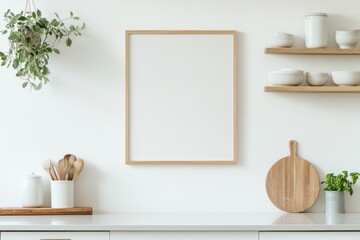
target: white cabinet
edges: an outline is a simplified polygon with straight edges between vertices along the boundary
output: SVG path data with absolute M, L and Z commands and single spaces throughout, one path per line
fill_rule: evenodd
M 109 240 L 109 232 L 2 232 L 1 235 L 1 240 Z
M 360 239 L 360 232 L 260 232 L 259 237 L 260 235 L 259 240 L 356 240 Z
M 111 232 L 110 240 L 258 240 L 258 232 Z

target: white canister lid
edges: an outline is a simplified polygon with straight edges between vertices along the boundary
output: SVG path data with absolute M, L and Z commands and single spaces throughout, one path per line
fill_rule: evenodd
M 308 13 L 305 15 L 306 17 L 315 16 L 320 16 L 327 17 L 328 16 L 327 13 L 317 12 L 311 12 L 313 13 Z
M 31 174 L 26 175 L 23 177 L 28 178 L 41 178 L 41 176 L 37 175 L 36 176 L 34 172 Z

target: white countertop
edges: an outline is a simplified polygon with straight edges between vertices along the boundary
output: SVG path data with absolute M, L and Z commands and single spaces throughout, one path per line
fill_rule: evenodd
M 291 214 L 281 213 L 249 213 L 227 214 L 126 214 L 122 214 L 97 214 L 86 216 L 0 216 L 0 231 L 24 231 L 28 230 L 39 231 L 360 231 L 360 213 L 348 213 L 329 217 L 322 213 Z

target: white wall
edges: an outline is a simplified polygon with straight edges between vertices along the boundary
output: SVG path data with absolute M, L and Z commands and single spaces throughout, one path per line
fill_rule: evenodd
M 305 12 L 323 11 L 329 14 L 331 40 L 330 47 L 336 47 L 333 38 L 335 29 L 359 28 L 360 19 L 360 1 L 349 0 L 342 4 L 335 0 L 299 1 L 277 0 L 214 0 L 210 1 L 200 0 L 107 0 L 99 1 L 61 0 L 38 0 L 37 4 L 47 16 L 56 11 L 63 16 L 72 9 L 88 26 L 83 37 L 75 39 L 71 49 L 61 46 L 62 54 L 51 58 L 51 83 L 39 93 L 21 89 L 21 83 L 10 69 L 1 68 L 0 107 L 0 206 L 19 206 L 20 200 L 19 192 L 22 176 L 33 171 L 44 176 L 47 189 L 47 203 L 49 203 L 48 189 L 49 185 L 41 166 L 42 161 L 49 157 L 56 161 L 66 153 L 73 153 L 86 160 L 86 168 L 76 184 L 76 204 L 92 206 L 98 212 L 279 212 L 268 199 L 265 189 L 265 178 L 268 170 L 275 161 L 288 154 L 288 140 L 295 139 L 299 141 L 299 154 L 314 164 L 322 178 L 325 172 L 347 170 L 360 171 L 359 161 L 360 127 L 359 94 L 295 94 L 263 93 L 267 72 L 282 67 L 288 67 L 310 71 L 329 71 L 339 69 L 360 69 L 359 56 L 285 56 L 263 54 L 268 34 L 273 31 L 283 31 L 296 34 L 296 47 L 303 46 L 303 21 Z M 239 163 L 235 166 L 129 166 L 124 164 L 124 34 L 126 29 L 231 29 L 239 31 L 238 50 L 238 140 Z M 26 5 L 21 1 L 1 0 L 0 13 L 10 9 L 20 11 Z M 356 187 L 354 197 L 346 199 L 348 212 L 360 211 L 359 199 L 360 189 Z M 322 190 L 321 195 L 311 211 L 316 212 L 324 211 L 324 195 Z M 5 50 L 7 44 L 5 37 L 0 37 L 0 49 Z

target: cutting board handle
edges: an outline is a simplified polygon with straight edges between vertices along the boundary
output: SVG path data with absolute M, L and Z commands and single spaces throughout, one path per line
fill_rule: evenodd
M 291 159 L 295 159 L 295 158 L 297 155 L 297 142 L 295 140 L 291 140 L 290 142 L 289 140 L 290 153 L 290 157 Z

